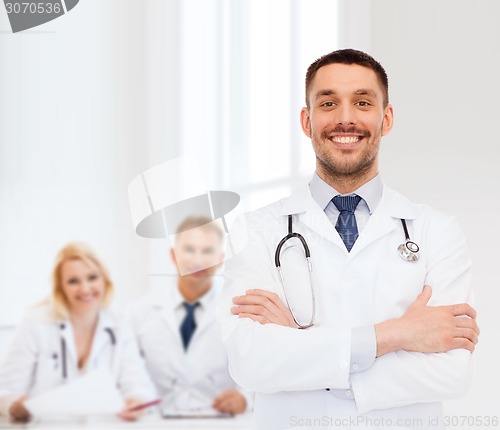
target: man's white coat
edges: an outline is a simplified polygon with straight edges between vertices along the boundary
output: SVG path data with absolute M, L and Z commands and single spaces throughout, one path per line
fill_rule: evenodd
M 470 263 L 463 235 L 455 219 L 423 205 L 415 204 L 386 186 L 381 199 L 349 254 L 333 225 L 305 187 L 291 196 L 248 215 L 236 222 L 231 234 L 232 247 L 240 251 L 226 262 L 224 292 L 219 304 L 218 317 L 229 359 L 231 375 L 242 387 L 257 392 L 254 409 L 256 429 L 323 428 L 329 419 L 338 428 L 376 428 L 382 419 L 396 420 L 415 417 L 424 420 L 410 426 L 400 420 L 401 428 L 442 428 L 434 422 L 442 408 L 441 400 L 460 396 L 466 390 L 470 377 L 470 353 L 466 350 L 429 354 L 401 350 L 378 357 L 368 369 L 351 362 L 351 328 L 367 326 L 401 316 L 418 296 L 426 283 L 434 292 L 428 305 L 437 306 L 471 301 Z M 304 235 L 310 249 L 316 300 L 316 324 L 312 328 L 301 330 L 270 324 L 263 325 L 231 314 L 232 297 L 244 294 L 246 290 L 258 288 L 276 292 L 285 303 L 283 291 L 274 262 L 277 243 L 288 233 L 288 214 L 293 214 L 293 231 Z M 301 323 L 307 323 L 311 315 L 311 290 L 301 243 L 289 241 L 280 254 L 290 303 Z M 406 262 L 396 251 L 405 238 L 401 220 L 406 219 L 411 237 L 420 247 L 420 261 Z M 371 416 L 379 421 L 367 421 Z M 353 419 L 361 420 L 353 426 Z

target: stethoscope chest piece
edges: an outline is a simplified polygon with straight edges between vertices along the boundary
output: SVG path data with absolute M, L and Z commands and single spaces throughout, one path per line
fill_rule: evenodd
M 414 242 L 410 240 L 406 240 L 403 244 L 399 245 L 398 250 L 399 255 L 406 261 L 413 262 L 418 260 L 419 258 L 419 246 Z
M 401 222 L 405 233 L 405 242 L 398 247 L 398 252 L 401 257 L 406 261 L 411 262 L 416 262 L 419 258 L 419 246 L 415 242 L 411 240 L 409 235 L 405 220 L 401 218 Z

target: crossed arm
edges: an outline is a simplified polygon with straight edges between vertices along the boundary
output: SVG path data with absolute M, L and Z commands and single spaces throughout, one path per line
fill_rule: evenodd
M 470 264 L 462 234 L 455 221 L 441 225 L 435 240 L 452 246 L 435 247 L 427 268 L 426 286 L 401 316 L 376 323 L 373 327 L 377 357 L 368 368 L 350 369 L 352 334 L 350 328 L 318 326 L 305 330 L 297 329 L 290 312 L 276 293 L 276 281 L 268 261 L 268 250 L 256 239 L 240 255 L 226 263 L 226 287 L 219 311 L 219 320 L 228 353 L 232 377 L 248 389 L 265 393 L 352 387 L 359 412 L 443 400 L 459 396 L 467 387 L 470 375 L 470 355 L 478 341 L 479 330 L 474 309 L 467 303 L 470 298 Z M 314 361 L 314 366 L 303 366 Z
M 425 285 L 422 292 L 404 314 L 399 318 L 391 319 L 375 325 L 375 329 L 377 344 L 377 357 L 393 351 L 401 350 L 428 353 L 446 352 L 455 349 L 466 349 L 473 352 L 480 332 L 476 320 L 476 312 L 469 304 L 459 304 L 432 307 L 427 305 L 432 295 L 432 287 Z M 277 294 L 261 289 L 247 290 L 245 295 L 233 297 L 234 306 L 230 311 L 241 318 L 249 318 L 261 324 L 267 324 L 271 323 L 289 327 L 297 328 L 289 309 L 283 303 Z

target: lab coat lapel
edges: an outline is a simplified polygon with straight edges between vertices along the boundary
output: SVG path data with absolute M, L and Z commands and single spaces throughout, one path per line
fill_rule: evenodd
M 155 328 L 156 335 L 162 338 L 159 344 L 161 347 L 160 351 L 165 355 L 166 359 L 172 360 L 167 368 L 172 367 L 175 373 L 175 379 L 178 381 L 186 381 L 189 377 L 189 369 L 187 365 L 186 357 L 180 330 L 181 323 L 177 316 L 178 307 L 183 300 L 178 288 L 177 281 L 178 277 L 171 277 L 164 287 L 160 288 L 151 296 L 152 304 L 151 310 L 155 312 L 159 312 L 160 317 L 164 324 L 166 332 L 163 333 Z
M 155 295 L 155 301 L 154 306 L 159 308 L 160 314 L 162 319 L 165 323 L 166 327 L 172 332 L 172 336 L 176 339 L 178 344 L 182 346 L 182 341 L 180 333 L 180 324 L 176 317 L 176 308 L 179 304 L 178 291 L 178 287 L 176 282 L 172 282 L 170 285 L 166 285 L 167 290 L 159 294 Z
M 99 319 L 94 337 L 91 352 L 87 364 L 93 363 L 94 361 L 104 348 L 112 343 L 111 336 L 107 329 L 110 329 L 115 337 L 116 339 L 116 322 L 107 313 L 100 311 Z
M 341 248 L 351 258 L 375 241 L 388 234 L 400 225 L 400 219 L 412 220 L 417 216 L 417 207 L 405 197 L 385 185 L 379 204 L 367 223 L 358 239 L 349 253 L 334 226 L 322 209 L 312 197 L 309 186 L 297 191 L 285 200 L 280 210 L 280 215 L 299 214 L 300 221 L 320 236 Z M 299 230 L 294 227 L 294 232 Z
M 370 217 L 367 223 L 355 243 L 350 253 L 350 258 L 352 258 L 362 251 L 372 243 L 391 232 L 397 228 L 401 228 L 401 223 L 400 219 L 406 219 L 408 220 L 416 218 L 416 206 L 403 196 L 389 188 L 385 186 L 384 187 L 381 199 L 377 208 Z M 404 239 L 404 234 L 402 231 L 402 243 Z
M 286 199 L 281 208 L 281 215 L 285 216 L 298 214 L 301 222 L 321 237 L 333 243 L 342 249 L 347 253 L 345 246 L 334 226 L 325 213 L 313 198 L 310 191 L 309 186 L 299 190 Z M 297 224 L 296 217 L 294 217 L 293 230 L 302 234 L 296 226 Z
M 173 312 L 165 306 L 161 311 L 161 315 L 165 323 L 168 328 L 172 333 L 174 337 L 178 338 L 179 342 L 181 340 L 180 333 L 180 325 L 178 321 L 177 321 Z
M 216 281 L 214 278 L 213 284 L 210 290 L 206 293 L 207 295 L 206 300 L 202 299 L 203 311 L 203 315 L 197 323 L 197 326 L 193 336 L 203 336 L 203 332 L 207 330 L 215 320 L 215 297 L 217 296 L 220 286 L 216 285 Z
M 388 234 L 396 228 L 397 224 L 394 219 L 387 214 L 381 207 L 378 207 L 376 211 L 371 215 L 367 223 L 349 253 L 351 258 L 361 252 L 361 251 L 380 238 Z
M 57 323 L 59 327 L 61 335 L 61 339 L 64 339 L 65 344 L 66 356 L 66 361 L 67 371 L 69 375 L 71 367 L 77 368 L 77 358 L 76 345 L 75 341 L 74 334 L 70 321 L 61 321 Z M 63 354 L 62 349 L 62 344 L 61 347 L 61 354 Z M 60 358 L 64 361 L 64 357 Z
M 214 312 L 215 314 L 214 304 L 212 304 L 212 305 L 205 308 L 204 311 L 203 316 L 197 324 L 197 326 L 193 336 L 203 336 L 203 332 L 207 330 L 207 329 L 211 324 L 211 323 L 215 321 Z

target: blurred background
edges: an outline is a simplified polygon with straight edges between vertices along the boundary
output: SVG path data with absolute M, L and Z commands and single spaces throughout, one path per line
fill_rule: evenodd
M 500 3 L 492 0 L 168 0 L 82 0 L 71 12 L 55 21 L 12 35 L 6 14 L 0 6 L 0 351 L 27 307 L 44 297 L 50 289 L 50 273 L 56 251 L 70 239 L 90 242 L 107 263 L 117 287 L 117 306 L 128 302 L 162 279 L 154 274 L 175 273 L 168 260 L 168 243 L 164 240 L 138 238 L 131 221 L 127 190 L 130 180 L 149 168 L 184 154 L 197 159 L 208 190 L 230 190 L 239 193 L 242 201 L 234 213 L 254 209 L 285 196 L 312 177 L 315 156 L 299 125 L 299 112 L 304 103 L 303 81 L 307 66 L 318 57 L 337 48 L 351 47 L 367 51 L 382 63 L 389 75 L 391 101 L 395 109 L 395 130 L 382 141 L 381 171 L 384 181 L 416 202 L 426 203 L 457 216 L 467 236 L 474 264 L 474 284 L 482 336 L 476 355 L 477 371 L 472 390 L 464 398 L 446 404 L 448 414 L 492 416 L 499 411 L 496 389 L 500 382 L 497 370 L 500 334 L 496 305 L 500 300 L 493 245 L 500 239 L 500 224 L 494 220 L 498 209 L 500 140 L 495 131 L 499 114 L 500 55 L 498 51 Z

